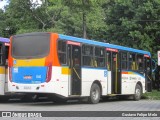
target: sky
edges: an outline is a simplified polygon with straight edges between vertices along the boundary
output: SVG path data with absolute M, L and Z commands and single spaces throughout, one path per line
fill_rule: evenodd
M 3 9 L 6 4 L 7 6 L 7 3 L 8 5 L 7 0 L 0 0 L 0 8 Z M 39 4 L 43 3 L 39 0 L 32 0 L 33 3 L 37 1 Z
M 2 1 L 0 0 L 0 8 L 2 8 L 2 10 L 7 3 L 7 1 L 5 0 Z

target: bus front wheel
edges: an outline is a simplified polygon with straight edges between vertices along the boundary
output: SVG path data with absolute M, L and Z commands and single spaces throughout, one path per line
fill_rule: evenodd
M 99 85 L 94 83 L 91 88 L 90 93 L 90 97 L 89 95 L 88 102 L 91 104 L 97 104 L 99 102 L 100 98 L 100 89 Z
M 142 89 L 140 85 L 138 83 L 135 88 L 134 100 L 137 101 L 141 99 L 142 91 Z

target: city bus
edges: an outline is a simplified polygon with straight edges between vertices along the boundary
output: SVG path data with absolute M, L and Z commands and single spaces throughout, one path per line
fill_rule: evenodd
M 6 95 L 7 91 L 8 93 L 8 86 L 7 84 L 8 80 L 8 59 L 9 45 L 9 41 L 11 41 L 7 38 L 0 37 L 0 101 L 5 98 L 4 95 Z
M 152 91 L 151 83 L 152 68 L 151 61 L 151 56 L 150 52 L 145 51 L 131 48 L 97 41 L 84 39 L 71 36 L 64 35 L 56 33 L 42 32 L 33 32 L 35 33 L 30 33 L 15 35 L 10 38 L 11 44 L 10 42 L 9 59 L 9 73 L 8 88 L 10 92 L 22 93 L 31 94 L 42 94 L 45 96 L 47 96 L 55 102 L 66 101 L 66 100 L 75 98 L 80 99 L 86 99 L 90 103 L 95 104 L 99 102 L 102 97 L 107 96 L 132 96 L 134 100 L 140 100 L 143 93 Z
M 153 74 L 154 78 L 153 76 L 153 89 L 155 89 L 159 91 L 160 91 L 160 51 L 157 51 L 157 59 L 158 57 L 157 63 L 158 63 L 155 70 Z

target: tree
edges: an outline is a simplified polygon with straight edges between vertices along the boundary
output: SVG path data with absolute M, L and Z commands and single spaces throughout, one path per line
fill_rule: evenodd
M 105 11 L 106 19 L 106 23 L 108 27 L 107 31 L 106 29 L 106 35 L 107 33 L 106 39 L 108 39 L 110 43 L 113 43 L 127 46 L 146 50 L 156 54 L 157 48 L 155 44 L 155 42 L 159 36 L 159 32 L 157 31 L 160 27 L 159 26 L 160 21 L 159 23 L 160 18 L 158 14 L 159 14 L 160 8 L 160 1 L 158 0 L 153 0 L 155 1 L 149 0 L 129 0 L 131 1 L 125 0 L 110 0 L 103 5 L 103 7 Z M 156 48 L 156 49 L 154 49 L 152 48 Z
M 82 0 L 78 1 L 72 0 L 68 0 L 70 1 L 65 1 L 63 2 L 71 8 L 70 10 L 74 13 L 75 11 L 75 13 L 80 15 L 81 17 L 82 15 L 82 26 L 83 34 L 83 38 L 87 38 L 87 25 L 88 27 L 87 22 L 87 16 L 88 16 L 90 12 L 95 11 L 93 10 L 97 7 L 94 6 L 101 5 L 101 2 L 103 1 L 93 0 Z
M 8 21 L 10 27 L 10 23 L 11 24 L 15 27 L 18 32 L 18 33 L 22 33 L 26 31 L 32 31 L 30 32 L 37 31 L 46 31 L 47 29 L 54 28 L 56 23 L 60 18 L 60 14 L 63 8 L 63 7 L 60 0 L 56 1 L 48 0 L 42 0 L 42 2 L 41 4 L 34 2 L 31 0 L 24 0 L 26 1 L 18 0 L 10 0 L 10 2 L 6 10 L 7 21 Z
M 0 10 L 0 36 L 4 36 L 3 30 L 5 29 L 5 17 L 4 12 L 1 8 Z

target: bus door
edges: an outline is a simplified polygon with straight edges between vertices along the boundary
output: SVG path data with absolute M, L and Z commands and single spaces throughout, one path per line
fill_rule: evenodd
M 8 92 L 8 61 L 9 47 L 9 43 L 5 43 L 5 56 L 4 54 L 5 59 L 4 57 L 5 63 L 5 92 Z
M 80 43 L 78 43 L 69 41 L 67 42 L 68 44 L 68 52 L 69 62 L 69 66 L 71 71 L 70 84 L 70 95 L 81 95 L 81 48 Z
M 144 56 L 145 60 L 145 89 L 149 92 L 153 91 L 152 90 L 152 73 L 151 64 L 151 60 L 149 56 L 146 55 Z
M 121 78 L 120 80 L 121 73 L 118 61 L 119 61 L 118 52 L 112 52 L 112 63 L 111 61 L 112 65 L 112 94 L 120 94 L 121 90 L 121 80 L 120 82 Z
M 108 63 L 106 64 L 110 64 L 110 67 L 108 67 L 108 70 L 112 71 L 111 72 L 111 94 L 120 94 L 121 90 L 121 80 L 120 82 L 121 78 L 120 80 L 121 74 L 121 72 L 119 68 L 120 68 L 119 66 L 118 57 L 119 59 L 118 54 L 118 50 L 109 48 L 107 48 L 107 52 L 108 56 L 107 59 Z
M 4 43 L 0 43 L 0 95 L 4 95 L 5 93 L 5 86 L 8 86 L 6 85 L 7 77 L 6 79 L 7 74 L 7 70 L 6 61 L 7 57 L 6 54 L 6 48 Z M 8 53 L 7 54 L 8 56 Z

